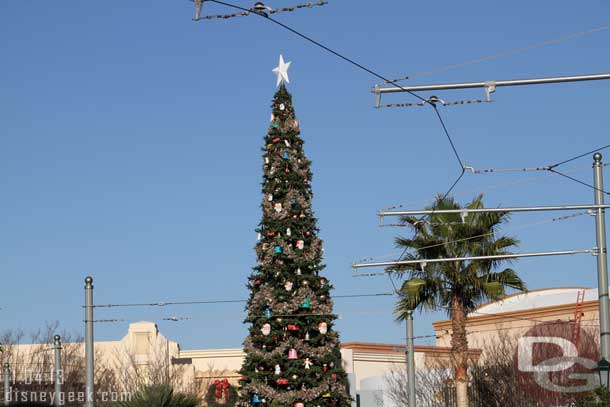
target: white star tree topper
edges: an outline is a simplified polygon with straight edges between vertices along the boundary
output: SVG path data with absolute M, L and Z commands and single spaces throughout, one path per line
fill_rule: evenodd
M 277 67 L 272 70 L 277 76 L 277 81 L 276 86 L 279 87 L 283 82 L 288 83 L 290 83 L 288 75 L 288 70 L 291 64 L 291 62 L 289 62 L 285 63 L 282 55 L 280 55 L 279 59 L 279 63 L 278 67 Z

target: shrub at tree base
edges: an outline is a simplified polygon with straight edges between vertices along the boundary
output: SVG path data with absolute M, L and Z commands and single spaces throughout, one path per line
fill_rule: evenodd
M 113 404 L 114 407 L 195 407 L 199 404 L 196 396 L 179 393 L 175 393 L 172 387 L 168 385 L 156 385 L 152 386 L 149 386 L 138 392 L 131 400 L 119 402 Z

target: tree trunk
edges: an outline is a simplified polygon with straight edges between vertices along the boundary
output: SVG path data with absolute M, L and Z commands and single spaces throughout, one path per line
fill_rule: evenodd
M 454 377 L 456 389 L 457 407 L 469 407 L 468 394 L 468 344 L 466 332 L 466 312 L 462 303 L 457 298 L 453 298 L 451 305 L 452 336 L 451 338 L 452 352 L 454 367 Z

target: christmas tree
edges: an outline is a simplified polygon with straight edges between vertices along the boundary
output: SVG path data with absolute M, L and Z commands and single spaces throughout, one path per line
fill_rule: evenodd
M 272 106 L 271 122 L 263 150 L 263 216 L 258 228 L 258 241 L 256 251 L 258 264 L 249 278 L 250 297 L 248 301 L 246 323 L 250 324 L 249 335 L 244 342 L 245 360 L 241 370 L 241 406 L 272 407 L 345 407 L 350 405 L 347 376 L 342 366 L 339 337 L 333 327 L 336 315 L 332 314 L 333 304 L 329 294 L 332 287 L 320 273 L 324 268 L 322 261 L 322 246 L 311 205 L 312 198 L 310 161 L 305 156 L 297 118 L 294 111 L 291 96 L 284 84 L 288 79 L 286 71 L 289 65 L 280 56 L 280 66 L 274 70 L 278 75 L 279 89 L 275 95 Z

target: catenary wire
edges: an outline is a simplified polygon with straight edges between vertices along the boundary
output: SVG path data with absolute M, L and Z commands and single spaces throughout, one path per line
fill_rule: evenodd
M 403 87 L 380 74 L 328 47 L 308 36 L 275 19 L 264 13 L 255 13 L 259 16 L 270 21 L 279 26 L 302 38 L 320 48 L 343 60 L 383 81 L 390 83 L 398 87 L 425 103 L 429 104 L 434 108 L 436 115 L 440 121 L 444 131 L 449 140 L 461 166 L 463 167 L 462 162 L 455 148 L 454 143 L 438 111 L 433 103 L 419 95 L 413 92 L 403 88 Z M 219 0 L 205 0 L 244 11 L 253 11 L 242 7 Z
M 558 171 L 554 169 L 551 168 L 547 171 L 549 171 L 560 176 L 568 179 L 597 191 L 601 192 L 607 195 L 610 195 L 610 192 L 608 192 L 595 186 L 578 179 Z
M 168 301 L 148 303 L 128 303 L 106 304 L 96 304 L 91 307 L 94 308 L 107 308 L 130 307 L 150 307 L 159 306 L 182 305 L 193 305 L 216 304 L 239 303 L 246 303 L 248 300 L 236 299 L 230 299 L 228 300 L 214 300 L 192 301 Z M 357 298 L 376 297 L 389 296 L 394 295 L 391 293 L 376 293 L 372 294 L 350 294 L 329 296 L 333 299 L 342 298 Z M 82 306 L 82 308 L 86 308 L 86 306 Z
M 535 226 L 550 223 L 562 221 L 590 214 L 592 213 L 588 210 L 586 211 L 578 212 L 573 214 L 556 217 L 534 222 L 522 224 L 508 229 L 512 231 L 521 230 Z M 479 238 L 491 235 L 496 232 L 489 232 L 487 233 L 468 237 L 427 246 L 414 250 L 419 251 L 431 248 Z M 360 260 L 360 262 L 376 260 L 383 258 L 394 257 L 389 254 L 384 256 L 370 257 Z M 437 224 L 431 224 L 438 226 L 450 225 L 454 223 L 439 223 Z M 387 273 L 370 273 L 370 275 L 384 275 Z M 355 274 L 354 277 L 364 276 L 364 274 Z M 404 255 L 405 251 L 403 250 L 401 257 Z M 365 275 L 369 277 L 369 274 Z
M 445 72 L 449 70 L 492 60 L 502 57 L 508 56 L 535 49 L 550 45 L 556 44 L 588 35 L 603 31 L 610 30 L 610 25 L 605 25 L 587 30 L 561 36 L 557 38 L 535 43 L 528 46 L 516 48 L 467 61 L 462 63 L 452 64 L 426 71 L 396 79 L 393 81 L 401 81 L 415 78 L 416 77 L 426 76 L 437 73 Z

